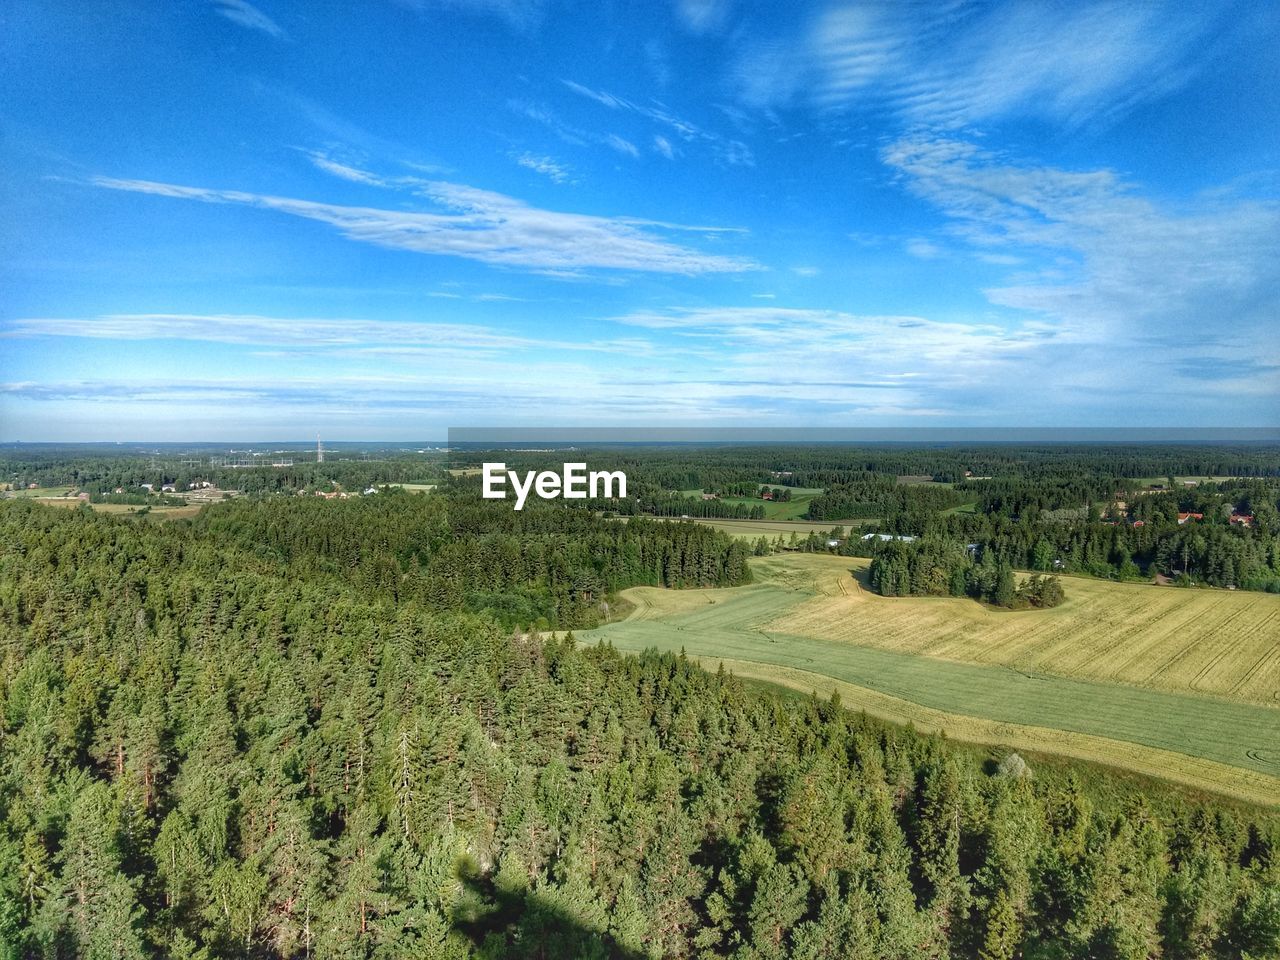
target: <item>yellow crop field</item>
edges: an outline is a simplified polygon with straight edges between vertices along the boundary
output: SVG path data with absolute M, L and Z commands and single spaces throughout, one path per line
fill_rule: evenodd
M 1064 576 L 1067 601 L 1053 610 L 1002 611 L 959 598 L 883 598 L 864 586 L 868 560 L 814 556 L 784 558 L 782 564 L 792 578 L 798 573 L 811 579 L 816 594 L 767 624 L 765 629 L 968 663 L 1000 665 L 1024 671 L 1215 695 L 1280 706 L 1280 596 L 1239 591 L 1191 590 L 1144 584 L 1123 584 Z
M 953 737 L 1093 760 L 1258 802 L 1280 803 L 1280 678 L 1278 674 L 1280 597 L 1067 579 L 1067 602 L 1054 610 L 998 611 L 963 598 L 882 598 L 865 588 L 866 559 L 788 554 L 752 560 L 755 583 L 744 587 L 677 591 L 643 587 L 625 591 L 627 617 L 580 635 L 582 642 L 607 641 L 623 651 L 660 650 L 685 653 L 713 670 L 719 662 L 740 675 L 825 694 L 838 689 L 846 705 L 888 719 L 946 732 Z

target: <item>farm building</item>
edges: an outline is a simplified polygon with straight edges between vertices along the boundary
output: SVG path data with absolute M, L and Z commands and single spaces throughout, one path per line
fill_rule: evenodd
M 862 536 L 862 541 L 868 541 L 873 539 L 877 539 L 884 542 L 894 541 L 907 542 L 913 542 L 918 538 L 910 535 L 895 535 L 880 533 L 871 533 Z

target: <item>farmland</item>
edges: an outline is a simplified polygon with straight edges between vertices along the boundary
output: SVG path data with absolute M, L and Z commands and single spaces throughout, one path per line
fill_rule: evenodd
M 773 561 L 788 571 L 805 571 L 816 594 L 794 606 L 768 625 L 769 630 L 966 663 L 998 665 L 1022 671 L 1213 695 L 1275 706 L 1280 703 L 1280 597 L 1221 590 L 1183 590 L 1146 584 L 1115 583 L 1079 577 L 1064 577 L 1067 601 L 1053 610 L 1003 611 L 960 598 L 883 598 L 865 588 L 867 560 L 816 556 Z
M 35 502 L 57 507 L 75 509 L 85 502 L 94 512 L 121 515 L 138 515 L 153 519 L 178 519 L 191 518 L 201 511 L 203 504 L 188 504 L 180 506 L 157 505 L 153 506 L 141 505 L 104 503 L 92 504 L 77 498 L 61 497 L 37 497 Z
M 23 488 L 5 491 L 0 498 L 35 498 L 39 499 L 61 497 L 67 496 L 74 488 L 68 485 L 54 487 Z
M 1000 742 L 1098 760 L 1253 799 L 1280 797 L 1280 710 L 1275 705 L 1280 684 L 1279 597 L 1068 579 L 1068 602 L 1051 611 L 995 611 L 968 599 L 884 598 L 871 594 L 850 572 L 865 576 L 865 560 L 796 554 L 754 561 L 756 585 L 694 592 L 637 588 L 626 593 L 634 608 L 628 619 L 582 635 L 585 640 L 606 639 L 622 650 L 683 649 L 713 666 L 720 660 L 739 673 L 803 689 L 840 690 L 845 703 L 891 719 L 909 721 L 964 739 Z
M 763 500 L 753 497 L 721 497 L 721 502 L 732 505 L 741 505 L 746 507 L 763 506 L 765 520 L 799 520 L 806 516 L 810 500 L 824 492 L 822 488 L 793 487 L 788 489 L 791 499 L 785 501 Z M 701 489 L 694 488 L 680 491 L 683 496 L 690 498 L 697 498 L 703 493 Z

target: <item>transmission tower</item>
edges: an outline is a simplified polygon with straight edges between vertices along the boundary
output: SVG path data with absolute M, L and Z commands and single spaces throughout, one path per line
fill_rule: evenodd
M 324 450 L 322 442 L 318 434 L 317 439 L 317 463 L 324 463 Z

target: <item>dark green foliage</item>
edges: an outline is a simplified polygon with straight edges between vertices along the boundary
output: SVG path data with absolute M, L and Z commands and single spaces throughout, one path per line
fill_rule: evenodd
M 476 499 L 463 489 L 450 498 L 395 493 L 335 501 L 304 497 L 236 501 L 202 513 L 192 524 L 196 537 L 235 546 L 256 556 L 282 562 L 300 576 L 329 575 L 399 601 L 416 600 L 437 609 L 460 609 L 487 613 L 505 624 L 560 628 L 595 625 L 604 614 L 607 596 L 627 586 L 707 587 L 739 584 L 748 578 L 746 545 L 704 526 L 633 518 L 626 523 L 603 521 L 589 512 L 532 502 L 518 513 L 507 504 Z
M 975 560 L 979 548 L 931 539 L 915 541 L 876 541 L 869 571 L 869 583 L 884 596 L 971 596 L 1001 607 L 1014 608 L 1058 606 L 1065 598 L 1063 587 L 1057 577 L 1034 574 L 1021 585 L 1017 584 L 1012 567 L 984 555 L 981 561 Z
M 845 712 L 837 703 L 763 693 L 669 655 L 631 658 L 522 630 L 466 608 L 469 594 L 523 596 L 563 616 L 562 598 L 591 590 L 594 604 L 622 582 L 732 582 L 733 551 L 680 525 L 614 523 L 562 508 L 507 519 L 458 498 L 387 497 L 346 504 L 297 499 L 212 506 L 199 520 L 152 524 L 19 503 L 0 503 L 0 958 L 70 958 L 859 957 L 1276 956 L 1280 945 L 1280 824 L 1272 814 L 1200 801 L 1089 771 L 1085 781 L 1032 759 L 1033 772 L 1006 762 L 988 773 L 973 752 Z M 587 537 L 595 554 L 573 554 L 572 538 Z

